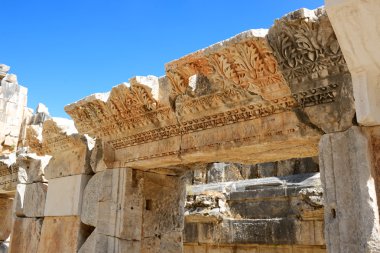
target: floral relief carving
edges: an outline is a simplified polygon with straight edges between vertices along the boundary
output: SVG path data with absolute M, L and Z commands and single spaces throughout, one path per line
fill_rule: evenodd
M 311 18 L 307 18 L 292 20 L 280 20 L 276 22 L 273 28 L 269 31 L 268 39 L 279 61 L 279 64 L 287 79 L 292 79 L 303 76 L 337 65 L 346 64 L 335 35 L 329 22 L 322 22 L 328 18 L 324 15 L 320 17 L 321 21 L 317 22 Z

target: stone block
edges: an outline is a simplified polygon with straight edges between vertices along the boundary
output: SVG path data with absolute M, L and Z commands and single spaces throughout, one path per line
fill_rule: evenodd
M 377 153 L 377 150 L 372 150 L 369 140 L 362 128 L 357 127 L 353 127 L 346 131 L 332 134 L 324 135 L 320 142 L 320 156 L 321 178 L 324 187 L 325 209 L 325 224 L 326 244 L 329 251 L 336 253 L 351 253 L 380 252 L 380 235 L 379 212 L 376 195 L 375 178 L 372 160 L 373 156 L 373 152 Z
M 80 217 L 76 216 L 69 217 L 46 217 L 43 224 L 38 249 L 38 253 L 50 253 L 55 252 L 76 253 L 80 248 L 84 242 L 91 232 L 91 229 L 87 226 L 81 223 Z
M 57 178 L 49 180 L 49 185 L 45 207 L 45 216 L 67 216 L 80 215 L 81 213 L 82 202 L 83 192 L 86 185 L 91 176 L 87 175 L 76 175 L 72 176 Z
M 26 189 L 26 185 L 24 184 L 18 184 L 16 188 L 15 198 L 14 201 L 15 215 L 19 217 L 23 217 L 25 216 L 24 207 L 25 193 Z
M 91 153 L 90 163 L 92 170 L 96 173 L 107 169 L 108 168 L 112 168 L 112 163 L 114 160 L 114 150 L 108 144 L 104 142 L 100 139 L 96 139 L 95 145 Z
M 9 253 L 41 253 L 38 248 L 38 245 L 40 241 L 41 231 L 43 222 L 43 218 L 15 218 L 11 237 Z M 57 241 L 56 239 L 53 241 Z
M 45 168 L 49 161 L 51 157 L 49 156 L 38 156 L 34 154 L 22 154 L 17 157 L 16 167 L 17 165 L 18 171 L 18 182 L 26 184 L 26 183 L 47 182 L 46 178 L 45 177 Z
M 120 169 L 112 169 L 104 171 L 100 186 L 101 188 L 100 192 L 97 227 L 100 233 L 106 235 L 123 239 L 132 240 L 137 240 L 141 241 L 143 204 L 144 200 L 142 189 L 143 183 L 141 172 L 126 168 L 122 168 Z
M 35 218 L 44 216 L 44 212 L 46 199 L 46 195 L 48 190 L 48 186 L 47 183 L 35 183 L 31 184 L 27 184 L 25 190 L 24 199 L 23 204 L 24 202 L 24 209 L 23 207 L 24 215 L 27 217 Z
M 141 249 L 141 241 L 133 241 L 123 240 L 119 238 L 109 236 L 98 233 L 96 228 L 87 239 L 78 252 L 79 253 L 105 253 L 103 252 L 112 253 L 138 253 L 142 252 Z
M 42 135 L 43 137 L 43 144 L 46 148 L 45 152 L 50 155 L 53 155 L 45 170 L 45 174 L 47 179 L 83 174 L 91 174 L 92 170 L 90 164 L 90 152 L 92 149 L 95 141 L 86 135 L 77 134 L 72 121 L 58 118 L 52 118 L 44 122 Z
M 90 225 L 94 227 L 96 227 L 98 219 L 99 198 L 100 198 L 102 188 L 98 186 L 102 185 L 102 180 L 105 172 L 99 172 L 92 176 L 91 178 L 88 182 L 84 190 L 82 202 L 81 217 L 81 221 L 85 224 Z
M 0 241 L 5 241 L 9 236 L 11 232 L 12 226 L 12 213 L 13 199 L 0 197 Z
M 377 0 L 358 1 L 352 0 L 326 0 L 325 3 L 328 15 L 337 37 L 348 66 L 352 76 L 357 117 L 359 123 L 367 126 L 380 124 L 380 88 L 379 84 L 380 78 L 380 55 L 377 42 L 380 38 L 380 33 L 378 29 L 374 28 L 373 24 L 378 24 L 380 20 L 378 13 L 380 12 L 380 7 Z

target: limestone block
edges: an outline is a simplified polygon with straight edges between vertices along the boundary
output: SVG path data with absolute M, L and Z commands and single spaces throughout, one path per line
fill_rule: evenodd
M 30 183 L 43 182 L 47 182 L 47 181 L 44 174 L 45 168 L 49 161 L 51 157 L 49 156 L 38 156 L 35 154 L 22 154 L 17 157 L 17 161 L 16 165 L 18 168 L 18 179 L 19 183 L 24 183 L 22 184 Z
M 83 192 L 86 185 L 91 176 L 87 175 L 76 175 L 72 176 L 57 178 L 49 180 L 49 185 L 45 207 L 45 216 L 65 216 L 80 215 L 81 213 L 82 202 Z
M 9 253 L 40 253 L 38 246 L 40 239 L 43 220 L 42 218 L 15 218 L 11 237 Z
M 102 139 L 97 139 L 95 143 L 95 145 L 91 153 L 91 158 L 90 162 L 92 170 L 96 173 L 104 170 L 108 168 L 112 168 L 112 163 L 114 160 L 114 152 L 112 148 L 106 143 L 101 140 Z
M 26 217 L 42 217 L 44 216 L 44 212 L 46 199 L 46 195 L 48 190 L 48 186 L 47 183 L 34 183 L 32 184 L 27 184 L 25 189 L 24 200 L 24 210 L 23 210 Z
M 379 24 L 380 20 L 379 14 L 380 8 L 377 0 L 358 1 L 352 0 L 326 0 L 325 3 L 327 12 L 337 37 L 349 69 L 352 75 L 357 116 L 358 122 L 364 125 L 380 125 L 380 115 L 379 111 L 380 105 L 380 88 L 379 84 L 380 78 L 380 55 L 377 42 L 380 40 L 380 32 L 374 24 Z
M 77 253 L 105 253 L 103 252 L 112 253 L 137 253 L 144 252 L 141 249 L 141 241 L 135 241 L 123 240 L 119 238 L 109 236 L 98 233 L 96 228 L 91 234 L 83 245 Z
M 44 122 L 42 135 L 43 137 L 43 144 L 46 148 L 46 153 L 53 156 L 50 161 L 45 170 L 46 179 L 51 179 L 59 177 L 63 177 L 72 175 L 87 174 L 91 174 L 92 172 L 90 164 L 90 150 L 93 148 L 94 142 L 91 138 L 85 135 L 78 135 L 72 121 L 58 118 L 52 118 Z
M 38 248 L 38 253 L 50 253 L 55 252 L 76 253 L 80 248 L 88 236 L 91 232 L 88 227 L 82 224 L 78 216 L 73 216 L 69 217 L 46 217 L 43 224 L 42 229 L 41 236 Z
M 126 168 L 122 168 L 120 169 L 112 169 L 104 171 L 100 186 L 101 188 L 100 192 L 97 227 L 98 231 L 102 234 L 129 240 L 136 240 L 141 241 L 143 212 L 143 205 L 144 199 L 142 193 L 143 182 L 141 172 Z
M 16 161 L 16 153 L 12 153 L 8 155 L 2 155 L 0 158 L 0 193 L 5 193 L 5 194 L 13 192 L 17 189 L 16 188 L 18 180 L 18 171 L 17 166 L 14 166 L 14 165 Z
M 24 206 L 26 186 L 25 184 L 18 184 L 16 190 L 14 202 L 15 215 L 19 217 L 24 217 L 25 215 Z
M 342 253 L 380 252 L 380 238 L 379 209 L 376 196 L 375 179 L 373 164 L 372 160 L 374 151 L 376 154 L 379 150 L 372 150 L 369 139 L 361 128 L 357 127 L 353 127 L 346 131 L 322 136 L 320 143 L 320 155 L 321 179 L 323 183 L 325 200 L 325 220 L 326 244 L 329 252 Z
M 92 176 L 91 178 L 88 182 L 84 190 L 82 203 L 81 216 L 81 221 L 85 224 L 90 225 L 94 227 L 96 227 L 98 219 L 98 212 L 99 200 L 101 193 L 102 188 L 99 186 L 102 184 L 102 180 L 105 172 L 99 172 Z
M 13 199 L 0 197 L 0 241 L 5 241 L 9 236 L 11 232 L 12 226 L 12 213 Z

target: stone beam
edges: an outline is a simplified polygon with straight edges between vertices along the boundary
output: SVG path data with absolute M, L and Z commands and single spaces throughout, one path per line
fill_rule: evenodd
M 380 114 L 379 110 L 380 106 L 380 54 L 378 48 L 378 42 L 380 39 L 380 28 L 379 30 L 380 19 L 379 14 L 380 10 L 380 6 L 377 0 L 358 1 L 354 0 L 325 0 L 326 8 L 343 53 L 347 61 L 347 65 L 352 75 L 356 109 L 358 121 L 360 124 L 368 126 L 380 124 Z
M 137 77 L 115 87 L 109 93 L 95 94 L 65 107 L 66 112 L 72 117 L 79 132 L 100 139 L 115 152 L 110 155 L 114 161 L 109 167 L 130 167 L 147 170 L 162 168 L 200 162 L 212 162 L 220 160 L 234 162 L 256 163 L 302 157 L 314 156 L 318 154 L 318 142 L 322 134 L 345 130 L 352 125 L 355 112 L 353 102 L 351 78 L 334 33 L 327 16 L 323 9 L 312 11 L 303 9 L 290 14 L 276 22 L 270 30 L 249 30 L 226 40 L 166 64 L 166 76 L 160 78 L 150 77 Z

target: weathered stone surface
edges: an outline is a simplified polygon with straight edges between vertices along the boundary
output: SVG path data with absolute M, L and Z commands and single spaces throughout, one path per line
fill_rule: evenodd
M 106 143 L 104 143 L 101 139 L 97 139 L 95 143 L 95 145 L 91 153 L 91 158 L 90 162 L 92 170 L 96 173 L 107 169 L 108 168 L 112 168 L 112 164 L 114 161 L 114 152 L 112 148 Z
M 209 253 L 207 252 L 214 253 L 326 253 L 326 250 L 324 246 L 310 246 L 288 245 L 240 245 L 232 247 L 230 246 L 218 244 L 212 245 L 205 245 L 192 244 L 184 246 L 184 253 Z
M 43 224 L 42 228 L 41 237 L 38 248 L 38 253 L 43 253 L 62 252 L 73 253 L 78 251 L 88 236 L 91 232 L 88 227 L 82 224 L 78 216 L 73 216 L 69 217 L 46 217 Z
M 20 154 L 22 155 L 18 155 L 16 165 L 18 169 L 18 182 L 26 184 L 41 182 L 47 182 L 46 178 L 45 177 L 45 168 L 47 164 L 48 164 L 51 157 L 49 156 L 38 156 L 35 154 Z
M 8 193 L 15 192 L 18 180 L 18 170 L 17 166 L 14 166 L 16 159 L 16 154 L 14 153 L 10 153 L 12 154 L 1 156 L 0 159 L 0 193 Z
M 9 253 L 39 253 L 41 252 L 38 247 L 39 241 L 40 243 L 42 225 L 44 220 L 41 218 L 15 218 L 11 238 Z
M 140 172 L 131 169 L 123 168 L 121 169 L 111 169 L 103 172 L 103 178 L 101 179 L 100 192 L 97 227 L 98 231 L 102 234 L 129 240 L 136 240 L 141 241 L 142 231 L 143 209 L 144 202 L 143 191 L 143 180 Z
M 44 213 L 46 198 L 48 187 L 47 183 L 35 183 L 31 184 L 27 184 L 25 190 L 24 201 L 24 206 L 23 210 L 26 217 L 36 218 L 39 217 L 43 217 Z
M 19 217 L 23 217 L 25 216 L 24 205 L 25 197 L 26 185 L 24 184 L 18 184 L 16 190 L 14 202 L 14 209 L 15 215 Z
M 297 101 L 299 105 L 294 111 L 299 119 L 313 128 L 319 129 L 321 133 L 327 133 L 345 130 L 351 126 L 355 113 L 352 85 L 352 80 L 338 42 L 326 13 L 324 9 L 317 9 L 313 11 L 306 9 L 302 9 L 291 13 L 276 21 L 273 27 L 269 30 L 268 39 L 278 63 L 279 68 L 287 82 L 293 96 Z
M 83 174 L 91 174 L 92 172 L 90 164 L 90 151 L 93 147 L 94 141 L 87 136 L 80 135 L 75 132 L 77 132 L 72 121 L 66 119 L 52 118 L 53 119 L 46 120 L 43 125 L 43 144 L 46 153 L 53 156 L 50 161 L 45 170 L 45 174 L 47 179 Z
M 109 236 L 98 233 L 96 228 L 91 234 L 83 245 L 77 253 L 105 253 L 103 252 L 112 253 L 124 253 L 137 252 L 141 252 L 141 241 L 133 241 L 123 240 L 119 238 Z
M 12 74 L 8 74 L 1 78 L 0 93 L 0 153 L 10 153 L 17 150 L 18 143 L 22 125 L 24 118 L 24 111 L 26 110 L 27 98 L 27 88 L 18 85 L 16 76 Z
M 376 176 L 373 166 L 378 166 L 372 162 L 373 152 L 378 153 L 378 150 L 372 150 L 370 141 L 364 130 L 358 127 L 353 127 L 344 132 L 331 134 L 323 136 L 320 143 L 320 155 L 321 177 L 323 184 L 325 195 L 325 210 L 326 242 L 329 252 L 342 253 L 380 252 L 380 236 L 379 209 L 376 196 L 375 180 Z
M 107 172 L 99 172 L 93 176 L 88 182 L 85 188 L 83 193 L 81 213 L 81 221 L 85 224 L 95 227 L 97 226 L 98 216 L 99 200 L 101 195 L 102 187 L 101 186 L 104 175 L 103 174 Z
M 377 43 L 380 39 L 380 32 L 374 24 L 378 24 L 380 21 L 379 13 L 380 7 L 376 0 L 361 1 L 347 0 L 343 1 L 333 0 L 325 0 L 326 9 L 342 49 L 343 54 L 347 61 L 347 64 L 352 76 L 353 82 L 356 109 L 358 122 L 364 125 L 380 125 L 380 115 L 379 111 L 380 105 L 380 86 L 378 85 L 380 80 L 380 56 Z
M 53 179 L 49 180 L 49 185 L 45 207 L 45 216 L 73 216 L 75 215 L 80 216 L 81 212 L 83 193 L 85 187 L 91 176 L 87 175 L 74 175 L 76 176 L 71 176 Z
M 4 198 L 0 196 L 0 241 L 5 241 L 9 236 L 11 232 L 12 226 L 12 211 L 13 199 L 8 198 Z
M 144 173 L 144 182 L 143 195 L 145 199 L 144 209 L 143 211 L 142 252 L 152 252 L 167 253 L 182 252 L 182 235 L 184 219 L 185 194 L 185 186 L 183 181 L 180 177 L 161 175 L 153 173 Z

